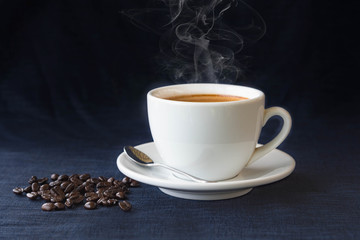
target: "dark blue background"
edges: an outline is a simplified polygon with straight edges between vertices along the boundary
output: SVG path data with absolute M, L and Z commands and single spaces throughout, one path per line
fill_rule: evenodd
M 237 58 L 247 57 L 244 78 L 234 83 L 262 89 L 267 97 L 266 106 L 284 106 L 293 116 L 293 128 L 288 138 L 279 148 L 293 156 L 297 163 L 296 169 L 288 178 L 276 183 L 256 188 L 244 197 L 221 201 L 191 201 L 169 197 L 154 187 L 144 184 L 129 195 L 134 211 L 125 214 L 118 208 L 101 208 L 94 211 L 86 211 L 81 207 L 60 212 L 41 212 L 39 203 L 12 194 L 12 187 L 24 185 L 31 175 L 48 176 L 54 172 L 67 174 L 88 172 L 94 176 L 123 177 L 116 167 L 115 161 L 125 144 L 135 145 L 151 141 L 146 114 L 146 92 L 154 87 L 173 83 L 155 61 L 158 51 L 159 36 L 135 27 L 120 11 L 131 8 L 144 8 L 149 4 L 145 1 L 0 1 L 0 164 L 0 238 L 43 239 L 47 238 L 106 239 L 124 238 L 133 239 L 359 239 L 360 189 L 359 129 L 360 121 L 358 100 L 359 38 L 357 33 L 359 5 L 358 1 L 274 1 L 256 0 L 247 2 L 261 14 L 267 24 L 267 32 L 263 38 L 245 49 Z M 275 134 L 280 123 L 272 119 L 262 133 L 261 142 L 265 142 Z M 234 17 L 226 19 L 231 26 L 241 20 Z

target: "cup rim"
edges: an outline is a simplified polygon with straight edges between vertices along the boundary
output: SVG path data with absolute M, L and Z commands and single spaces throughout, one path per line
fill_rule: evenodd
M 258 101 L 265 97 L 265 95 L 262 91 L 255 88 L 239 85 L 230 84 L 212 83 L 187 83 L 183 84 L 178 84 L 168 85 L 152 89 L 147 94 L 148 99 L 151 98 L 161 102 L 182 105 L 207 105 L 205 106 L 214 105 L 222 105 L 241 104 L 245 104 L 253 102 Z M 239 89 L 240 88 L 245 90 L 250 91 L 257 95 L 257 96 L 246 99 L 239 101 L 214 102 L 196 102 L 176 101 L 167 99 L 164 97 L 154 95 L 160 91 L 165 91 L 170 89 L 174 89 L 186 87 L 192 87 L 204 86 L 209 87 L 213 86 L 216 87 L 235 88 Z

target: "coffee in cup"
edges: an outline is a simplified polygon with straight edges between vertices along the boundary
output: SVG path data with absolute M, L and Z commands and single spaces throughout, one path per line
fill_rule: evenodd
M 265 100 L 264 93 L 256 89 L 237 85 L 219 84 L 181 84 L 157 88 L 148 93 L 147 98 L 149 123 L 152 136 L 163 163 L 197 177 L 212 181 L 219 181 L 229 179 L 239 174 L 244 167 L 254 162 L 274 149 L 286 138 L 291 128 L 291 117 L 285 109 L 278 107 L 264 108 Z M 269 118 L 276 115 L 280 116 L 284 123 L 281 130 L 274 139 L 262 146 L 256 148 L 261 130 Z

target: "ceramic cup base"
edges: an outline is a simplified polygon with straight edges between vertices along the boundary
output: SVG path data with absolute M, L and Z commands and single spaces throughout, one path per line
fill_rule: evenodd
M 178 190 L 162 188 L 159 188 L 162 192 L 168 195 L 179 198 L 194 200 L 221 200 L 234 198 L 242 196 L 248 193 L 253 189 L 251 188 L 239 189 L 235 190 L 223 191 L 190 191 Z

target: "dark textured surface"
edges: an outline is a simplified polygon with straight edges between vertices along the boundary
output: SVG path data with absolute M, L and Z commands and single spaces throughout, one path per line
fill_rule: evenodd
M 147 121 L 145 95 L 153 87 L 171 83 L 156 65 L 154 57 L 158 52 L 158 37 L 135 27 L 118 12 L 123 9 L 147 6 L 129 1 L 36 1 L 1 1 L 0 6 L 0 165 L 0 239 L 7 239 L 123 239 L 360 239 L 358 224 L 360 220 L 359 149 L 360 121 L 358 93 L 356 82 L 359 66 L 357 40 L 354 34 L 357 2 L 348 0 L 345 4 L 333 1 L 253 1 L 251 5 L 261 13 L 268 25 L 267 34 L 258 42 L 245 50 L 244 54 L 252 56 L 252 63 L 245 72 L 247 78 L 235 83 L 259 88 L 267 94 L 267 106 L 283 106 L 293 115 L 293 128 L 288 138 L 279 148 L 294 157 L 297 164 L 294 172 L 284 180 L 254 189 L 243 197 L 219 201 L 190 201 L 167 196 L 155 187 L 143 184 L 128 195 L 133 207 L 130 212 L 124 212 L 118 207 L 109 208 L 103 207 L 89 212 L 81 206 L 70 210 L 52 212 L 41 212 L 41 201 L 34 201 L 12 194 L 12 188 L 25 185 L 30 176 L 48 177 L 55 172 L 60 174 L 89 173 L 93 176 L 124 177 L 116 168 L 116 159 L 125 144 L 135 145 L 152 141 Z M 265 142 L 272 137 L 278 127 L 277 119 L 269 121 L 261 136 L 261 142 Z M 233 24 L 241 20 L 233 19 Z

